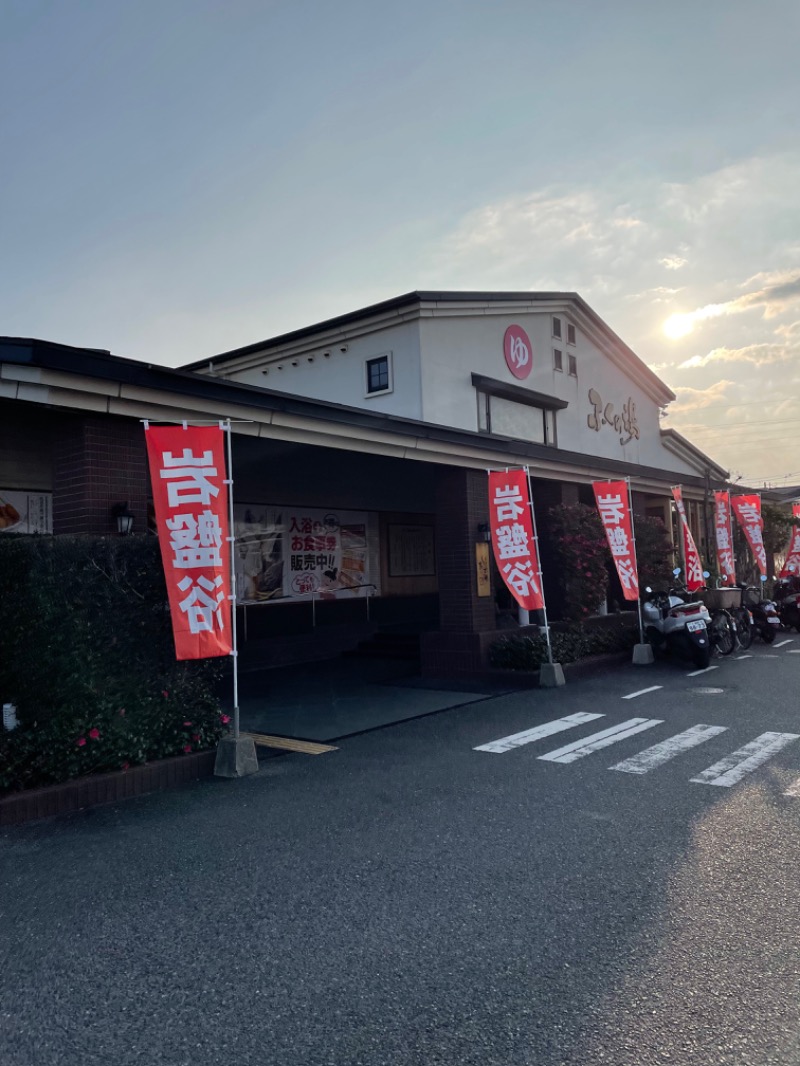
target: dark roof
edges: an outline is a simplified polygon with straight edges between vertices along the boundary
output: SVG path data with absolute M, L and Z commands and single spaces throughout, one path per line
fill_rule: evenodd
M 507 456 L 526 457 L 533 463 L 538 459 L 569 465 L 585 465 L 590 462 L 607 472 L 665 480 L 673 473 L 655 468 L 633 465 L 620 460 L 602 459 L 551 447 L 428 423 L 396 415 L 376 413 L 327 401 L 307 399 L 273 390 L 115 356 L 103 350 L 80 348 L 34 339 L 0 337 L 0 362 L 37 367 L 69 373 L 186 396 L 264 410 L 273 410 L 345 425 L 375 429 L 413 438 L 480 448 L 495 453 L 499 463 Z M 685 484 L 702 487 L 703 478 L 673 472 Z

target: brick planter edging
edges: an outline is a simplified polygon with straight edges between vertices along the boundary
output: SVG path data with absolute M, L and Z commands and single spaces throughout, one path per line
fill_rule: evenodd
M 631 661 L 633 651 L 629 651 L 607 653 L 588 657 L 563 665 L 565 680 L 575 680 L 601 672 L 603 668 L 619 665 Z M 500 668 L 490 668 L 488 676 L 506 681 L 515 687 L 525 688 L 539 687 L 539 670 L 515 670 Z
M 35 820 L 78 811 L 84 808 L 113 803 L 129 798 L 168 789 L 189 782 L 213 776 L 216 753 L 216 749 L 163 759 L 122 771 L 86 776 L 58 784 L 11 794 L 0 799 L 0 826 L 12 826 Z

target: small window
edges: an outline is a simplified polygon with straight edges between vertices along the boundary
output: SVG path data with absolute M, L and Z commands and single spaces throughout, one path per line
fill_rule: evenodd
M 553 364 L 555 370 L 563 372 L 563 355 L 562 350 L 554 348 L 553 351 Z
M 575 356 L 568 353 L 568 371 L 569 375 L 577 378 L 577 361 Z
M 390 358 L 388 353 L 375 358 L 367 360 L 365 365 L 366 373 L 366 389 L 367 395 L 391 391 L 392 387 Z
M 562 328 L 561 319 L 557 317 L 553 317 L 552 322 L 552 328 L 553 336 L 560 339 L 562 336 Z
M 576 330 L 574 325 L 567 323 L 567 343 L 570 345 L 576 345 Z

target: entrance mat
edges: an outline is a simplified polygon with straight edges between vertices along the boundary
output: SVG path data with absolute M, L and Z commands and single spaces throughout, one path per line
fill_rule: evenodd
M 243 735 L 251 737 L 257 746 L 259 746 L 312 755 L 320 755 L 332 751 L 339 750 L 334 746 L 284 737 L 254 733 L 244 733 Z

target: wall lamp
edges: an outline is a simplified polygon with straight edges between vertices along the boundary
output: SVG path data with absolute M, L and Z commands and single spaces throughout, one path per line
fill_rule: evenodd
M 129 502 L 115 504 L 111 509 L 111 513 L 116 522 L 117 532 L 121 535 L 127 535 L 132 532 L 134 517 L 129 508 Z
M 482 542 L 491 542 L 491 531 L 489 523 L 480 523 L 477 528 L 478 540 Z

